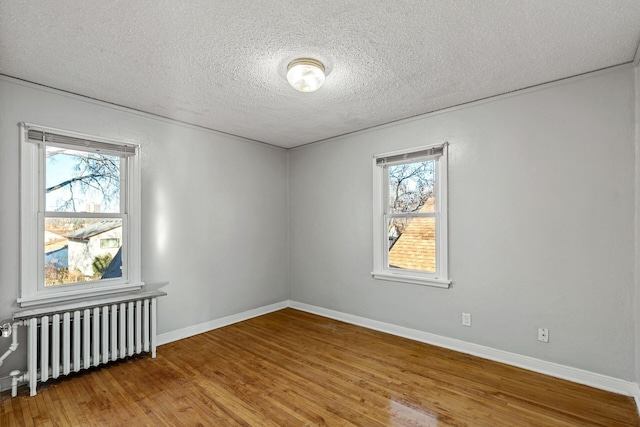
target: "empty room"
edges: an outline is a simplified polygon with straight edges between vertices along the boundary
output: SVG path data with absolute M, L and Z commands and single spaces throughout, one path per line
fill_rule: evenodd
M 0 426 L 26 426 L 640 426 L 640 4 L 637 0 L 409 1 L 130 1 L 13 0 L 0 2 Z

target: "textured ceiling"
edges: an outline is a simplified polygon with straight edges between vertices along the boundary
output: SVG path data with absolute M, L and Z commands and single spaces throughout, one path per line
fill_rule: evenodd
M 136 0 L 116 1 L 94 0 L 4 0 L 0 2 L 0 73 L 97 99 L 278 146 L 293 147 L 506 92 L 632 61 L 640 40 L 640 0 L 493 0 L 473 1 L 329 0 L 310 2 L 279 0 L 193 0 Z M 299 93 L 286 84 L 286 66 L 292 59 L 309 56 L 321 60 L 329 72 L 324 86 L 316 93 Z

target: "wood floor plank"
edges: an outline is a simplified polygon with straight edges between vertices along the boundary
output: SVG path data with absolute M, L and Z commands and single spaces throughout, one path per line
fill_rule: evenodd
M 415 388 L 409 383 L 393 379 L 386 366 L 381 365 L 370 371 L 363 367 L 360 376 L 355 378 L 352 384 L 346 384 L 348 390 L 350 385 L 354 385 L 361 390 L 370 389 L 382 396 L 386 401 L 409 390 L 413 392 Z M 450 387 L 446 390 L 440 385 L 433 383 L 422 389 L 427 390 L 438 387 L 439 398 L 455 408 L 455 417 L 460 420 L 477 421 L 477 414 L 469 413 L 463 409 L 471 402 L 475 400 L 477 403 L 486 404 L 487 396 L 475 396 L 471 394 L 461 393 L 457 390 Z M 347 370 L 336 373 L 329 373 L 331 377 L 341 379 L 350 375 L 349 371 L 356 371 L 358 364 L 357 360 L 350 359 Z M 327 360 L 315 360 L 314 367 L 323 371 L 326 364 L 334 369 L 338 362 L 329 356 Z M 437 409 L 441 419 L 448 416 L 448 407 L 440 405 Z M 401 406 L 407 407 L 411 405 L 415 408 L 421 408 L 420 402 L 410 402 L 404 399 Z M 317 352 L 322 357 L 332 353 L 330 348 L 324 348 Z M 295 360 L 297 356 L 286 354 L 288 360 Z M 334 389 L 345 389 L 345 384 L 338 384 Z M 306 355 L 306 361 L 313 360 L 316 356 Z M 396 385 L 400 387 L 400 393 L 393 393 Z M 281 348 L 277 351 L 285 354 L 288 350 Z M 264 340 L 263 344 L 272 345 L 269 340 Z M 325 383 L 325 388 L 330 389 L 330 383 Z M 397 399 L 393 402 L 398 406 L 400 403 Z M 375 377 L 377 373 L 383 374 L 379 377 Z M 499 406 L 494 411 L 501 410 Z M 402 420 L 394 420 L 395 423 Z M 521 418 L 520 422 L 526 421 Z M 540 419 L 539 415 L 536 420 Z M 254 334 L 258 336 L 262 334 Z
M 254 358 L 244 350 L 242 346 L 236 347 L 234 343 L 218 340 L 205 347 L 208 354 L 205 357 L 211 360 L 221 360 L 227 369 L 216 367 L 215 361 L 211 364 L 213 372 L 207 372 L 205 367 L 200 372 L 201 376 L 216 378 L 216 382 L 233 390 L 235 394 L 247 399 L 262 399 L 266 397 L 273 402 L 272 396 L 278 398 L 282 397 L 279 403 L 285 402 L 290 405 L 291 398 L 300 403 L 292 408 L 293 412 L 299 413 L 298 406 L 307 407 L 316 406 L 316 412 L 319 412 L 319 422 L 324 423 L 330 421 L 332 425 L 352 425 L 329 411 L 317 406 L 313 397 L 304 401 L 304 397 L 292 394 L 290 388 L 295 387 L 295 382 L 281 384 L 278 380 L 284 372 L 278 372 L 278 366 L 272 366 L 266 369 L 256 364 Z M 258 383 L 259 388 L 254 391 L 259 391 L 259 395 L 254 397 L 255 393 L 247 394 L 247 386 L 252 383 Z M 187 355 L 181 355 L 182 358 L 192 357 L 201 358 L 201 354 L 191 352 Z M 305 387 L 305 384 L 297 384 L 301 387 Z M 240 387 L 233 384 L 240 382 Z M 189 360 L 185 360 L 189 364 L 193 362 Z M 258 371 L 262 375 L 255 375 Z M 295 381 L 296 377 L 291 379 Z
M 269 349 L 270 340 L 263 340 L 255 338 L 252 347 L 260 351 L 264 358 L 269 361 L 275 366 L 286 364 L 293 375 L 286 379 L 294 383 L 296 376 L 303 380 L 300 384 L 299 390 L 309 389 L 313 393 L 322 392 L 326 396 L 337 402 L 343 401 L 349 401 L 350 405 L 357 405 L 362 406 L 361 411 L 365 413 L 370 412 L 363 408 L 374 403 L 378 412 L 386 420 L 386 412 L 384 408 L 388 406 L 388 393 L 380 390 L 373 393 L 367 393 L 367 389 L 363 387 L 363 381 L 359 378 L 349 380 L 340 371 L 336 371 L 334 366 L 325 365 L 322 361 L 317 361 L 313 356 L 308 355 L 303 358 L 291 352 L 286 347 L 281 347 L 274 350 Z M 315 390 L 314 386 L 317 382 L 317 377 L 324 377 L 325 380 L 320 387 L 323 390 Z M 380 425 L 378 421 L 371 419 L 364 425 Z M 403 425 L 406 420 L 393 419 L 399 425 Z M 353 383 L 358 383 L 359 387 L 354 390 Z M 410 426 L 412 423 L 407 421 Z
M 475 400 L 484 404 L 491 396 L 485 393 L 479 394 L 475 392 L 471 393 L 467 392 L 474 389 L 459 385 L 449 385 L 445 387 L 446 383 L 429 380 L 427 384 L 424 383 L 425 377 L 413 374 L 403 369 L 402 378 L 397 376 L 395 371 L 400 371 L 396 367 L 381 363 L 377 365 L 370 363 L 374 360 L 370 357 L 362 357 L 360 361 L 356 358 L 350 358 L 344 369 L 337 373 L 337 377 L 344 378 L 355 375 L 351 382 L 361 388 L 368 388 L 381 395 L 387 400 L 394 395 L 394 389 L 400 392 L 411 391 L 415 393 L 419 388 L 437 393 L 439 398 L 453 405 L 456 409 L 456 418 L 464 418 L 466 414 L 458 409 L 470 400 Z M 324 348 L 317 352 L 319 356 L 307 356 L 307 359 L 314 359 L 317 367 L 321 367 L 325 364 L 335 369 L 340 364 L 339 355 L 334 356 L 335 349 Z M 448 412 L 445 406 L 439 406 L 437 411 L 442 414 Z M 405 406 L 410 405 L 420 408 L 420 403 L 402 402 Z M 294 359 L 293 355 L 288 355 L 289 359 Z M 341 355 L 349 352 L 340 351 Z M 266 344 L 271 344 L 267 339 Z M 540 415 L 535 418 L 540 420 Z M 380 373 L 383 376 L 375 376 Z M 282 352 L 287 351 L 281 348 Z M 406 382 L 407 378 L 411 381 Z
M 607 398 L 608 404 L 608 416 L 613 418 L 603 421 L 605 425 L 616 425 L 616 415 L 617 410 L 612 408 L 623 402 L 626 408 L 622 415 L 623 421 L 629 417 L 629 397 L 616 395 L 562 380 L 541 375 L 532 377 L 524 384 L 519 378 L 524 372 L 527 376 L 530 372 L 517 368 L 492 362 L 487 360 L 418 343 L 398 337 L 389 337 L 389 339 L 372 341 L 375 346 L 385 346 L 392 341 L 396 347 L 403 349 L 412 347 L 428 349 L 428 353 L 439 352 L 443 356 L 447 353 L 452 357 L 423 357 L 422 362 L 428 366 L 439 383 L 444 384 L 454 382 L 460 385 L 475 377 L 476 383 L 467 384 L 467 387 L 488 391 L 492 394 L 498 392 L 506 397 L 511 398 L 530 400 L 535 404 L 535 383 L 542 380 L 543 386 L 539 388 L 538 398 L 543 398 L 548 402 L 542 410 L 559 407 L 562 411 L 579 418 L 583 418 L 587 422 L 593 422 L 590 418 L 600 416 L 599 410 L 602 406 L 595 405 L 591 407 L 580 407 L 578 411 L 572 414 L 572 406 L 568 404 L 582 391 L 587 391 L 581 395 L 594 395 L 601 399 Z M 353 351 L 366 357 L 372 361 L 378 359 L 383 364 L 393 363 L 392 355 L 387 349 L 373 348 L 369 346 L 369 339 L 359 340 L 359 345 L 351 347 L 346 352 Z M 478 369 L 471 369 L 461 370 L 459 365 L 450 361 L 464 361 L 466 365 L 477 365 Z M 362 335 L 376 335 L 381 333 L 364 329 L 358 328 Z M 563 390 L 569 390 L 565 394 L 573 396 L 568 400 L 562 401 Z M 491 368 L 497 368 L 503 372 L 499 374 L 493 373 Z M 419 365 L 421 359 L 417 359 L 412 362 L 411 366 Z M 448 379 L 441 375 L 448 373 L 453 375 Z M 318 335 L 324 339 L 328 334 Z M 506 391 L 515 389 L 516 393 Z M 492 384 L 496 386 L 492 388 L 487 387 Z M 325 349 L 319 353 L 326 353 Z M 383 355 L 378 358 L 377 354 Z
M 72 395 L 67 392 L 67 388 L 63 387 L 56 387 L 55 390 L 58 396 L 57 406 L 57 410 L 63 414 L 67 425 L 79 426 L 80 425 L 87 425 L 86 419 L 80 414 L 76 414 L 76 406 Z
M 365 426 L 370 427 L 393 426 L 640 426 L 640 421 L 633 399 L 471 356 L 366 329 L 291 309 L 286 309 L 159 347 L 157 359 L 143 357 L 108 365 L 39 386 L 37 396 L 29 398 L 27 387 L 20 388 L 19 397 L 11 399 L 7 391 L 0 396 L 0 426 L 50 425 L 61 426 L 102 426 L 106 425 L 157 426 Z
M 14 427 L 18 425 L 17 420 L 22 418 L 21 413 L 21 408 L 18 404 L 14 410 L 13 399 L 1 398 L 0 401 L 0 426 Z

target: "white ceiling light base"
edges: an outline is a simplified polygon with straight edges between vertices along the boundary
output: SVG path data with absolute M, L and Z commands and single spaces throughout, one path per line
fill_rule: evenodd
M 298 58 L 289 63 L 287 74 L 287 80 L 292 87 L 301 92 L 312 92 L 320 88 L 323 84 L 325 80 L 325 69 L 323 64 L 316 60 L 309 58 Z

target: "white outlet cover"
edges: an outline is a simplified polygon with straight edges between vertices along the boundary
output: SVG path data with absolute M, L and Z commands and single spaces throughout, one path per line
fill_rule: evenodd
M 548 343 L 549 341 L 549 330 L 546 328 L 539 328 L 538 331 L 538 340 L 542 342 Z
M 471 326 L 471 314 L 469 313 L 462 313 L 462 325 L 465 326 Z

